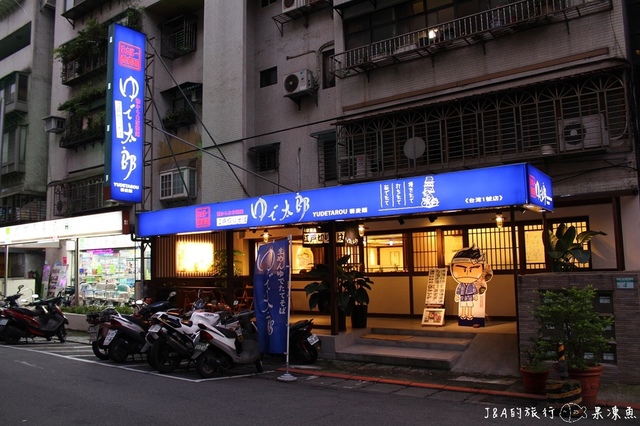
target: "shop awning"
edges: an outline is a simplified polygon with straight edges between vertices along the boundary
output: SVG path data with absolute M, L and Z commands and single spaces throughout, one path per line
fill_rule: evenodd
M 0 228 L 0 245 L 22 245 L 22 247 L 33 247 L 34 244 L 44 248 L 64 239 L 89 237 L 105 235 L 130 234 L 129 211 L 118 211 L 92 215 L 54 220 L 35 222 Z
M 139 213 L 137 223 L 139 237 L 147 237 L 180 233 L 259 228 L 341 220 L 355 220 L 393 216 L 487 209 L 525 208 L 536 211 L 553 211 L 553 201 L 551 179 L 530 164 L 522 163 L 509 165 L 398 179 L 369 182 L 237 200 Z

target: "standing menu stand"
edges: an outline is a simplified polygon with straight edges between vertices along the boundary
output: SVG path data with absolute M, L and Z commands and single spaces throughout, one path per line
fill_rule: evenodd
M 445 312 L 444 304 L 447 272 L 447 268 L 434 268 L 429 270 L 429 274 L 427 280 L 427 284 L 425 302 L 425 307 L 422 319 L 422 326 L 444 326 Z

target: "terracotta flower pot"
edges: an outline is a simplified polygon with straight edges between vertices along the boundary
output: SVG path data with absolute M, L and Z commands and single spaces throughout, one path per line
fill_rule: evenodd
M 526 367 L 520 367 L 520 372 L 524 388 L 527 393 L 538 394 L 545 394 L 546 390 L 546 382 L 549 375 L 549 371 L 539 371 L 531 370 Z
M 584 369 L 578 370 L 569 368 L 569 378 L 573 379 L 580 380 L 582 391 L 582 404 L 588 408 L 586 409 L 594 409 L 596 404 L 597 395 L 600 382 L 600 378 L 603 368 L 602 364 Z

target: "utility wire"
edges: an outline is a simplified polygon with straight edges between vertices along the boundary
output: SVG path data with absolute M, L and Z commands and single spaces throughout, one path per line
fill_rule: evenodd
M 232 163 L 226 160 L 226 158 L 208 129 L 204 124 L 201 118 L 197 113 L 194 106 L 183 90 L 179 85 L 159 53 L 152 43 L 147 43 L 153 50 L 156 57 L 162 65 L 177 88 L 186 101 L 188 106 L 193 112 L 197 120 L 202 126 L 202 127 L 219 153 L 224 162 L 228 165 L 231 172 L 241 187 L 246 197 L 250 197 L 250 196 L 246 188 L 232 166 Z

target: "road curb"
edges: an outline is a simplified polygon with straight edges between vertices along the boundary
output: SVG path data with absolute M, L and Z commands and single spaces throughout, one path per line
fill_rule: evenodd
M 288 372 L 312 376 L 317 376 L 344 379 L 345 380 L 355 380 L 376 383 L 392 384 L 409 387 L 415 387 L 433 389 L 437 390 L 489 395 L 494 396 L 499 396 L 522 399 L 529 399 L 534 401 L 543 402 L 547 400 L 546 395 L 541 395 L 519 392 L 472 388 L 460 386 L 420 382 L 414 382 L 406 380 L 389 379 L 358 375 L 354 375 L 347 373 L 326 372 L 315 370 L 311 371 L 305 369 L 289 368 Z M 596 405 L 602 407 L 628 407 L 636 410 L 640 410 L 640 404 L 608 400 L 598 400 Z M 277 371 L 285 371 L 285 368 L 278 368 Z

